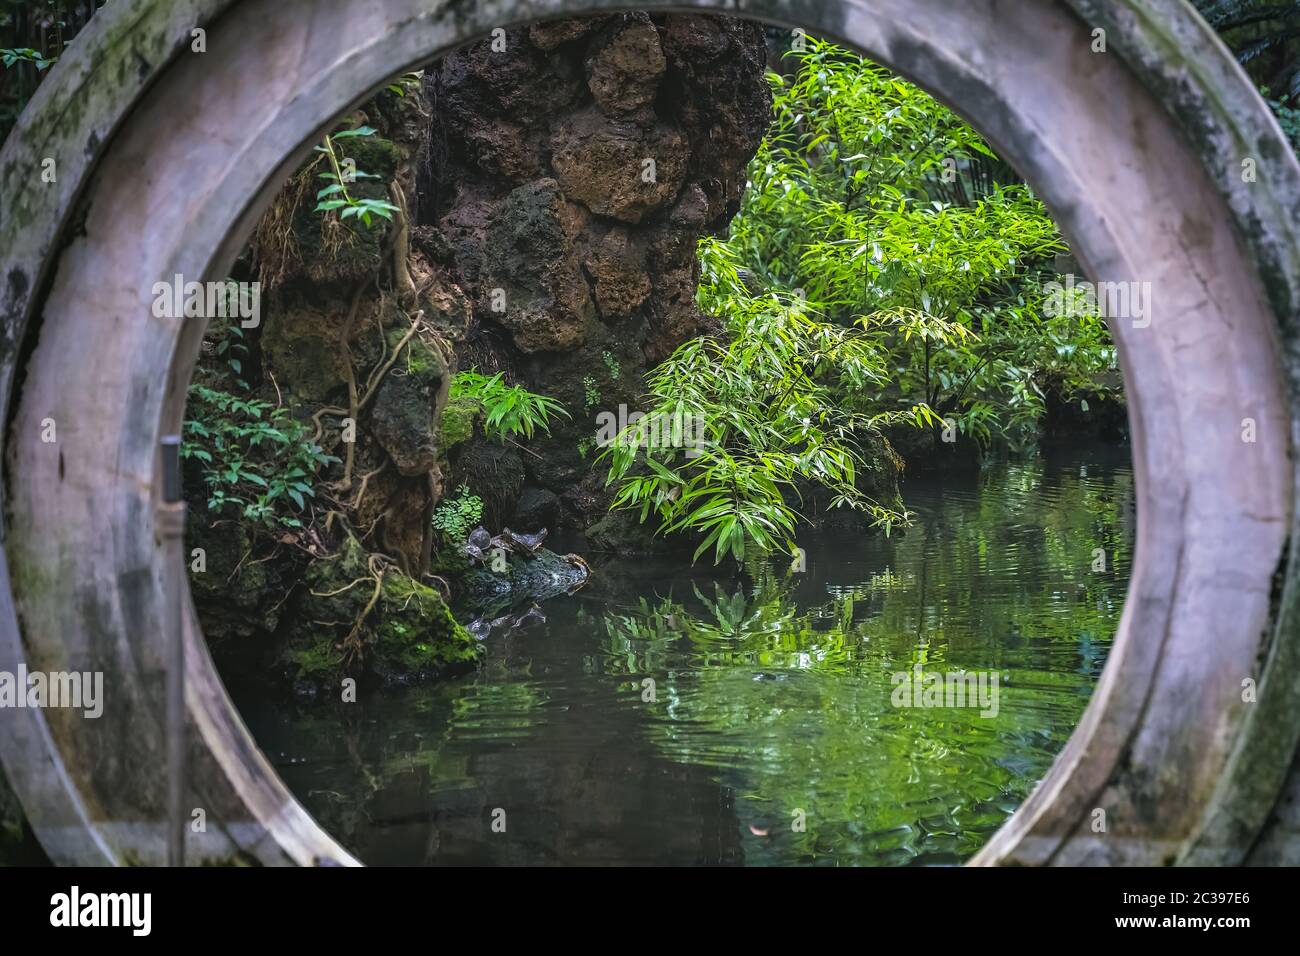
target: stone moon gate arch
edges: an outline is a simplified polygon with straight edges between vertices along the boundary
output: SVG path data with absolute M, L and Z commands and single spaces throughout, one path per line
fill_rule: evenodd
M 677 2 L 584 0 L 120 0 L 99 13 L 51 72 L 0 155 L 0 299 L 5 521 L 0 567 L 0 669 L 104 671 L 106 704 L 99 720 L 61 710 L 0 709 L 0 759 L 37 835 L 55 863 L 160 863 L 165 845 L 165 602 L 158 528 L 160 436 L 178 429 L 202 324 L 152 316 L 152 284 L 177 274 L 200 279 L 222 277 L 271 196 L 332 121 L 396 74 L 500 27 L 553 16 L 620 9 L 693 10 L 753 17 L 845 42 L 916 81 L 970 119 L 1043 197 L 1093 281 L 1151 283 L 1150 324 L 1112 319 L 1129 399 L 1140 522 L 1127 603 L 1105 672 L 1080 725 L 1042 783 L 974 861 L 978 863 L 1111 864 L 1275 862 L 1300 858 L 1300 825 L 1286 808 L 1300 789 L 1300 672 L 1295 541 L 1300 394 L 1300 168 L 1265 105 L 1215 36 L 1183 0 L 759 0 Z M 237 859 L 272 864 L 353 863 L 294 800 L 254 745 L 215 674 L 192 608 L 186 605 L 188 806 L 204 810 L 207 832 L 189 835 L 189 863 Z M 193 29 L 205 30 L 205 53 L 191 50 Z

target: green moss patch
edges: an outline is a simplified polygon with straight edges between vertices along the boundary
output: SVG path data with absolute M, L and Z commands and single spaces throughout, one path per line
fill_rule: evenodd
M 481 420 L 484 410 L 480 401 L 470 397 L 459 397 L 449 401 L 443 411 L 440 424 L 440 447 L 443 454 L 471 439 L 475 432 L 476 424 Z
M 456 621 L 438 591 L 391 568 L 385 570 L 378 600 L 362 625 L 363 658 L 356 674 L 345 673 L 340 645 L 374 596 L 375 584 L 368 567 L 370 555 L 355 538 L 349 537 L 336 556 L 314 562 L 303 577 L 307 589 L 295 618 L 294 630 L 279 659 L 288 677 L 297 685 L 315 689 L 337 688 L 344 676 L 372 676 L 387 684 L 409 683 L 438 676 L 454 666 L 472 663 L 479 654 L 479 643 Z

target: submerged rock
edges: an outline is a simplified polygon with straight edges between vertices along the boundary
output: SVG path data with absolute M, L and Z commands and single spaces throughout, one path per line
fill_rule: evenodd
M 580 556 L 573 554 L 562 555 L 543 548 L 530 556 L 512 554 L 507 557 L 505 571 L 495 571 L 490 566 L 471 570 L 463 577 L 461 602 L 466 608 L 479 611 L 479 618 L 494 617 L 509 608 L 538 603 L 563 595 L 573 593 L 587 583 L 591 570 Z

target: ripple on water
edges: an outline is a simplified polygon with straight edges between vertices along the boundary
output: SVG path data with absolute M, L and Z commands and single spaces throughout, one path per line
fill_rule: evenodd
M 844 865 L 958 864 L 977 850 L 1034 787 L 1072 731 L 1100 674 L 1122 606 L 1134 530 L 1132 474 L 1124 453 L 1083 448 L 1068 457 L 993 467 L 976 481 L 912 482 L 903 490 L 916 524 L 891 539 L 801 534 L 808 571 L 791 576 L 777 563 L 749 562 L 743 575 L 642 560 L 598 565 L 596 586 L 548 605 L 545 625 L 489 640 L 483 668 L 462 679 L 371 696 L 349 709 L 288 709 L 243 700 L 245 716 L 286 780 L 320 821 L 371 863 L 714 863 Z M 924 674 L 999 675 L 996 714 L 975 708 L 895 706 L 896 677 L 920 663 Z M 504 834 L 491 828 L 498 811 L 508 820 Z M 1097 548 L 1106 558 L 1105 571 L 1095 570 Z

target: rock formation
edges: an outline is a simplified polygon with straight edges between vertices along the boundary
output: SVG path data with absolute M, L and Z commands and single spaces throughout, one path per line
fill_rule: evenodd
M 509 486 L 514 503 L 497 505 L 500 522 L 531 530 L 553 516 L 569 527 L 585 527 L 601 516 L 608 499 L 590 461 L 597 414 L 637 406 L 640 377 L 683 342 L 715 326 L 695 305 L 697 239 L 706 234 L 724 234 L 739 205 L 747 166 L 768 127 L 770 106 L 763 29 L 755 23 L 724 17 L 635 13 L 537 24 L 457 51 L 425 71 L 424 92 L 434 118 L 419 177 L 419 229 L 434 231 L 449 245 L 456 275 L 472 302 L 473 318 L 460 353 L 461 365 L 508 371 L 513 380 L 560 399 L 573 416 L 524 450 L 493 449 L 486 463 L 472 442 L 453 459 L 453 482 L 485 487 L 491 474 L 522 475 Z
M 318 153 L 283 187 L 236 267 L 235 278 L 262 282 L 262 326 L 242 335 L 239 381 L 265 402 L 289 410 L 339 462 L 321 471 L 301 528 L 274 533 L 204 510 L 205 490 L 191 467 L 187 497 L 196 504 L 191 535 L 212 556 L 208 572 L 192 575 L 192 588 L 209 637 L 219 655 L 255 647 L 254 665 L 306 686 L 327 686 L 345 667 L 398 683 L 473 659 L 473 640 L 445 611 L 448 581 L 430 572 L 465 572 L 467 560 L 433 530 L 430 517 L 446 490 L 468 485 L 484 502 L 482 521 L 492 528 L 586 527 L 603 514 L 609 498 L 592 462 L 597 414 L 637 405 L 641 375 L 684 341 L 714 327 L 695 305 L 697 239 L 725 231 L 745 186 L 744 170 L 767 127 L 770 105 L 762 27 L 732 18 L 631 13 L 535 25 L 455 51 L 414 78 L 404 77 L 342 122 L 329 153 Z M 511 381 L 561 400 L 571 416 L 526 445 L 485 437 L 476 403 L 447 400 L 451 377 L 468 367 L 506 372 Z M 316 211 L 317 194 L 334 162 L 363 173 L 348 189 L 355 198 L 393 203 L 392 223 Z M 227 354 L 212 347 L 201 362 L 197 381 L 233 389 Z

